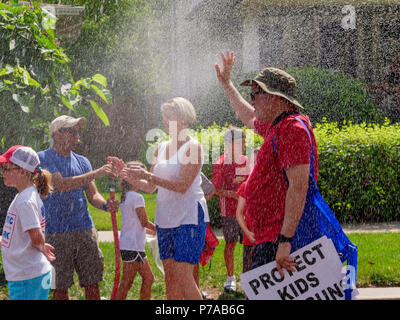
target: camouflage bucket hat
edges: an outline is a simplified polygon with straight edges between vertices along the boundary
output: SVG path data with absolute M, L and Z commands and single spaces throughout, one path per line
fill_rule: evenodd
M 276 68 L 269 67 L 262 69 L 254 79 L 246 80 L 239 85 L 244 86 L 251 86 L 255 82 L 261 89 L 270 94 L 277 95 L 287 100 L 291 103 L 296 107 L 300 109 L 304 109 L 302 105 L 294 98 L 296 89 L 296 80 L 290 75 L 284 71 Z

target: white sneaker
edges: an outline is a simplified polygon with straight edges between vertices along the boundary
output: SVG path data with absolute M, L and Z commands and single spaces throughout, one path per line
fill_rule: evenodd
M 224 290 L 227 292 L 235 292 L 236 290 L 236 281 L 235 277 L 230 278 L 229 276 L 227 280 L 224 284 Z

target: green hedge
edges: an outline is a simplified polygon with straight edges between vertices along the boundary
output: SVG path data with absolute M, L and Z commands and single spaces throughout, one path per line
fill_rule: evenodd
M 319 165 L 319 173 L 318 186 L 321 193 L 341 223 L 362 222 L 394 221 L 400 219 L 400 123 L 390 124 L 388 120 L 382 124 L 354 124 L 350 122 L 343 122 L 340 126 L 336 123 L 328 123 L 325 118 L 320 124 L 316 124 L 314 130 L 318 145 Z M 191 134 L 203 143 L 203 148 L 207 153 L 208 144 L 208 156 L 202 169 L 205 175 L 211 179 L 213 164 L 224 151 L 223 134 L 226 127 L 214 124 L 206 129 L 201 127 Z M 254 147 L 260 147 L 264 139 L 243 126 L 246 133 L 246 151 L 248 155 Z M 208 203 L 211 221 L 214 226 L 220 226 L 220 218 L 218 197 L 214 197 Z M 211 153 L 214 145 L 214 157 Z M 146 154 L 144 149 L 141 154 Z M 219 149 L 215 147 L 219 145 Z
M 394 221 L 400 219 L 400 124 L 391 125 L 388 121 L 381 125 L 354 124 L 350 122 L 343 122 L 340 129 L 337 123 L 329 123 L 325 120 L 320 124 L 316 124 L 314 131 L 318 143 L 319 165 L 319 173 L 318 186 L 321 193 L 332 209 L 341 223 L 362 222 Z M 209 203 L 209 208 L 211 219 L 214 225 L 220 225 L 218 198 L 214 197 Z M 257 135 L 252 135 L 252 131 L 245 128 L 247 135 L 247 149 L 251 149 L 251 141 L 254 137 L 254 146 L 259 147 L 264 140 Z M 208 177 L 212 177 L 212 162 L 203 166 L 203 171 Z M 225 127 L 212 126 L 213 135 L 219 134 L 219 140 Z M 205 135 L 198 136 L 203 138 L 203 144 Z
M 392 125 L 387 121 L 382 125 L 373 125 L 344 123 L 340 130 L 336 123 L 324 123 L 316 125 L 315 133 L 319 148 L 319 168 L 320 176 L 318 183 L 320 191 L 341 222 L 371 222 L 400 220 L 400 127 L 399 123 Z
M 302 103 L 305 112 L 313 123 L 321 123 L 324 117 L 330 122 L 336 122 L 341 125 L 345 121 L 351 121 L 354 123 L 360 123 L 364 122 L 371 123 L 383 123 L 384 119 L 382 113 L 373 102 L 370 96 L 367 92 L 363 83 L 358 79 L 349 77 L 333 70 L 316 67 L 296 67 L 285 70 L 296 79 L 297 86 L 296 95 L 297 99 Z

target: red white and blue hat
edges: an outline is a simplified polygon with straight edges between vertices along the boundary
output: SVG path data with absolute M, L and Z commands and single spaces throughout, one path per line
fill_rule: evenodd
M 39 158 L 37 154 L 31 147 L 19 145 L 14 145 L 3 154 L 0 157 L 0 164 L 7 163 L 12 163 L 16 165 L 33 173 L 36 173 L 40 162 Z

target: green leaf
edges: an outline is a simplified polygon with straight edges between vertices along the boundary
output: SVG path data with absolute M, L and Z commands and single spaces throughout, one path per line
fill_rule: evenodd
M 15 25 L 5 24 L 4 23 L 3 27 L 8 29 L 13 30 L 15 29 Z
M 7 64 L 5 67 L 0 70 L 0 76 L 11 74 L 11 73 L 15 72 L 15 67 L 11 66 Z
M 28 113 L 30 112 L 34 105 L 35 97 L 34 95 L 25 94 L 23 95 L 15 94 L 15 92 L 12 96 L 13 100 L 17 102 L 20 106 L 23 112 Z
M 104 76 L 100 74 L 95 74 L 92 78 L 92 80 L 100 84 L 105 87 L 107 87 L 107 78 Z
M 96 114 L 102 121 L 106 126 L 109 126 L 109 120 L 103 109 L 95 102 L 93 100 L 89 100 L 90 103 L 93 109 Z
M 91 85 L 91 88 L 95 91 L 98 96 L 104 100 L 107 104 L 111 104 L 112 103 L 112 99 L 111 94 L 109 91 L 110 90 L 104 89 L 106 88 L 101 89 L 94 85 Z
M 65 96 L 61 96 L 61 99 L 64 105 L 68 108 L 72 110 L 74 110 L 74 108 L 71 104 L 69 100 L 69 98 L 68 100 Z
M 84 78 L 86 79 L 81 79 L 76 82 L 75 83 L 72 88 L 74 90 L 79 90 L 79 89 L 82 84 L 85 88 L 89 89 L 90 87 L 90 79 Z

